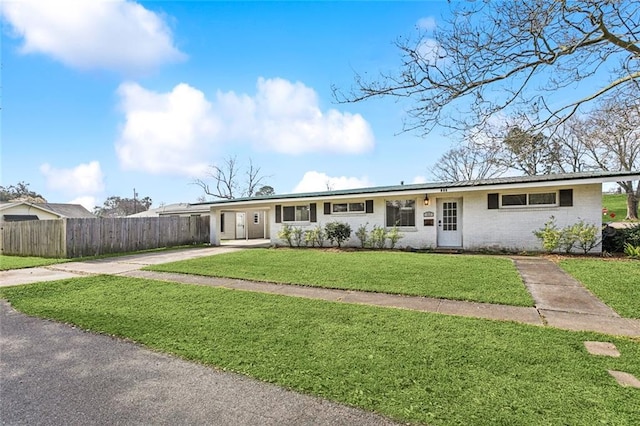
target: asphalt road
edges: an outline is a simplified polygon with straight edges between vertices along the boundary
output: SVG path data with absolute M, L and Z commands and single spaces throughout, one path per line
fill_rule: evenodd
M 387 419 L 370 413 L 289 391 L 236 374 L 223 372 L 152 351 L 123 340 L 86 332 L 67 325 L 26 316 L 14 310 L 5 301 L 0 301 L 0 418 L 3 425 L 150 425 L 377 425 L 394 424 Z

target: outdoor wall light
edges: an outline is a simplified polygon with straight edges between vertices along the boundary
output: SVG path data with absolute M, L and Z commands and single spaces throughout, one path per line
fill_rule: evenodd
M 424 206 L 428 206 L 430 205 L 430 201 L 428 195 L 429 194 L 425 194 L 424 202 Z

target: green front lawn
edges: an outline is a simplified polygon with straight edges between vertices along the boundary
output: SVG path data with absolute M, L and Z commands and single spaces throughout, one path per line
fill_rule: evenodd
M 74 324 L 86 329 L 134 340 L 154 349 L 227 370 L 235 371 L 289 388 L 384 414 L 400 421 L 433 425 L 468 424 L 480 425 L 511 424 L 640 424 L 639 389 L 620 387 L 606 370 L 626 371 L 640 378 L 640 342 L 589 333 L 579 333 L 513 323 L 456 317 L 394 309 L 355 305 L 121 277 L 98 276 L 0 289 L 0 296 L 9 299 L 13 306 L 27 313 Z M 582 344 L 586 339 L 613 342 L 623 354 L 618 358 L 589 355 Z
M 634 260 L 580 259 L 565 259 L 559 263 L 562 268 L 582 283 L 599 298 L 623 317 L 640 319 L 640 261 Z
M 287 249 L 253 249 L 230 253 L 146 267 L 153 271 L 172 272 L 312 286 L 432 297 L 522 306 L 533 306 L 533 302 L 511 260 L 493 256 L 426 254 L 399 252 L 350 251 Z
M 56 259 L 36 257 L 30 257 L 12 256 L 0 255 L 0 270 L 6 270 L 27 268 L 51 265 L 52 264 L 60 263 L 69 261 L 69 259 Z

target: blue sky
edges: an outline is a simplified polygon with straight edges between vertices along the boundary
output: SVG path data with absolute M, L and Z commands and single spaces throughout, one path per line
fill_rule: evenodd
M 449 146 L 449 140 L 436 132 L 426 138 L 401 132 L 406 105 L 385 98 L 356 104 L 335 104 L 330 89 L 332 84 L 348 89 L 356 71 L 370 74 L 397 69 L 401 54 L 392 42 L 399 36 L 413 35 L 421 22 L 432 26 L 447 9 L 447 2 L 143 2 L 123 1 L 63 2 L 7 1 L 2 4 L 2 186 L 24 181 L 52 202 L 78 202 L 90 208 L 112 195 L 132 197 L 134 187 L 140 196 L 150 196 L 155 203 L 195 202 L 203 191 L 190 182 L 204 174 L 207 165 L 217 164 L 230 155 L 245 165 L 251 157 L 278 193 L 325 189 L 328 181 L 334 189 L 428 180 L 428 169 Z

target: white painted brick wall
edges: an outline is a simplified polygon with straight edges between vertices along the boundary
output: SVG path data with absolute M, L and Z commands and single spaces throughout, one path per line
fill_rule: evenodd
M 588 185 L 532 188 L 513 192 L 548 192 L 573 188 L 573 207 L 538 207 L 487 209 L 487 193 L 506 192 L 493 190 L 485 191 L 451 192 L 444 195 L 430 194 L 431 202 L 429 206 L 424 206 L 422 197 L 416 198 L 416 226 L 412 228 L 401 228 L 402 239 L 397 244 L 398 248 L 410 247 L 420 249 L 436 247 L 438 226 L 437 199 L 461 197 L 462 201 L 462 215 L 463 249 L 468 250 L 493 249 L 494 250 L 505 249 L 517 251 L 541 251 L 540 241 L 533 235 L 533 231 L 540 229 L 551 216 L 555 217 L 558 228 L 573 224 L 581 219 L 600 228 L 602 221 L 601 183 Z M 371 230 L 374 224 L 382 227 L 385 223 L 386 199 L 413 199 L 399 196 L 395 198 L 370 197 L 341 200 L 336 202 L 363 202 L 367 199 L 374 199 L 374 214 L 358 213 L 324 215 L 324 202 L 316 202 L 317 223 L 301 222 L 293 222 L 288 224 L 308 231 L 318 225 L 323 226 L 332 221 L 348 222 L 352 230 L 352 237 L 343 246 L 359 247 L 359 242 L 354 233 L 361 224 L 369 223 L 367 229 Z M 278 245 L 287 245 L 286 241 L 279 240 L 277 236 L 283 225 L 275 223 L 275 210 L 273 207 L 269 214 L 271 240 Z M 423 227 L 423 212 L 434 212 L 434 227 Z M 281 204 L 284 206 L 297 204 L 292 202 Z M 598 246 L 593 252 L 598 252 L 602 249 Z

